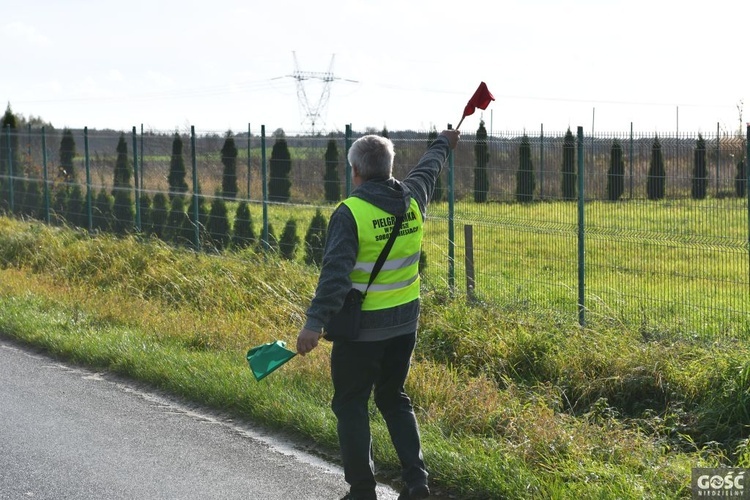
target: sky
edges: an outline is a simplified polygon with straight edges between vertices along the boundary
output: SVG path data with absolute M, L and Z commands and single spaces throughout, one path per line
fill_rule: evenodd
M 750 119 L 750 64 L 748 57 L 750 2 L 735 0 L 700 2 L 665 0 L 488 0 L 484 1 L 362 0 L 243 0 L 127 0 L 0 0 L 0 96 L 17 116 L 38 117 L 56 127 L 129 130 L 134 126 L 157 131 L 237 132 L 284 129 L 286 133 L 343 131 L 348 123 L 355 130 L 441 130 L 460 121 L 465 104 L 483 80 L 496 99 L 488 108 L 465 118 L 460 130 L 474 133 L 483 119 L 490 133 L 509 131 L 562 131 L 582 126 L 586 133 L 638 131 L 646 133 L 715 132 L 737 133 Z

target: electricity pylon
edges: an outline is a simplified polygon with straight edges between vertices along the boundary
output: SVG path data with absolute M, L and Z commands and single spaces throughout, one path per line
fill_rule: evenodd
M 312 72 L 300 70 L 295 51 L 293 51 L 295 70 L 290 76 L 296 80 L 298 100 L 305 117 L 303 123 L 310 122 L 312 136 L 314 135 L 316 124 L 323 114 L 326 106 L 327 106 L 330 96 L 332 82 L 336 80 L 342 80 L 350 82 L 358 83 L 356 80 L 344 79 L 334 76 L 333 69 L 335 54 L 331 56 L 331 61 L 327 72 Z M 305 87 L 305 82 L 312 79 L 323 81 L 323 87 L 320 95 L 316 103 L 311 102 L 307 94 Z

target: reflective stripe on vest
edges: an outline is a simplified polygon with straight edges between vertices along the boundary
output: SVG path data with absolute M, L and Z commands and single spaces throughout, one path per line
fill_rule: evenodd
M 378 310 L 394 307 L 413 301 L 419 297 L 420 283 L 418 268 L 423 231 L 423 221 L 417 202 L 413 199 L 402 224 L 401 229 L 382 268 L 369 288 L 362 307 L 363 310 Z M 350 275 L 352 282 L 352 287 L 364 292 L 376 261 L 388 240 L 395 221 L 394 216 L 370 203 L 354 196 L 343 201 L 349 208 L 357 224 L 359 247 L 356 264 Z

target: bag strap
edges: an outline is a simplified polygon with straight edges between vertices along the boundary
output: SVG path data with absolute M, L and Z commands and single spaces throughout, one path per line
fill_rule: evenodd
M 368 284 L 362 296 L 366 295 L 367 291 L 381 269 L 392 247 L 399 232 L 405 216 L 398 216 L 396 220 L 389 238 L 385 246 L 378 257 L 371 273 Z

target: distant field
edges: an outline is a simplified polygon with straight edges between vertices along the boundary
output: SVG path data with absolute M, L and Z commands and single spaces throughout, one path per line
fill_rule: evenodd
M 750 307 L 748 303 L 750 262 L 745 236 L 748 230 L 746 201 L 737 199 L 720 200 L 645 202 L 590 202 L 585 208 L 585 272 L 587 321 L 617 321 L 654 330 L 688 332 L 699 335 L 726 334 L 747 337 L 750 333 Z M 464 225 L 473 225 L 476 292 L 478 297 L 501 306 L 521 306 L 533 309 L 552 309 L 572 322 L 577 321 L 578 265 L 577 204 L 568 202 L 551 202 L 528 204 L 480 204 L 458 201 L 455 206 L 455 290 L 462 295 L 466 288 Z M 448 283 L 448 203 L 431 204 L 425 231 L 424 251 L 427 257 L 427 268 L 424 277 L 425 287 L 445 290 Z M 277 235 L 290 217 L 297 220 L 301 240 L 317 207 L 311 206 L 269 205 L 269 220 Z M 251 212 L 259 228 L 262 220 L 261 205 L 252 205 Z M 322 206 L 322 211 L 328 218 L 334 206 Z

